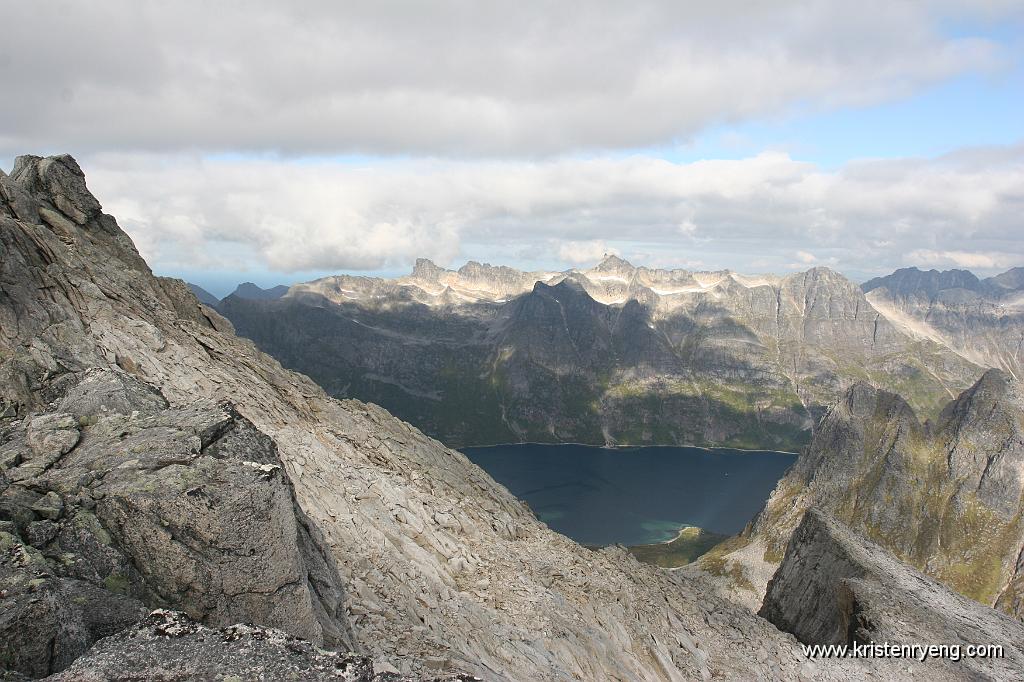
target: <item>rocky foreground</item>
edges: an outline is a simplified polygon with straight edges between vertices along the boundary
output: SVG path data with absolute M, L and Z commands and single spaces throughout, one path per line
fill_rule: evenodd
M 0 666 L 10 678 L 55 675 L 57 679 L 203 679 L 218 662 L 235 678 L 366 679 L 368 675 L 437 678 L 468 674 L 491 680 L 849 679 L 853 677 L 960 679 L 974 672 L 926 663 L 914 669 L 888 661 L 807 660 L 795 638 L 752 613 L 706 591 L 702 583 L 639 563 L 621 548 L 592 552 L 547 529 L 530 511 L 468 460 L 373 405 L 330 399 L 310 380 L 289 371 L 233 334 L 229 322 L 199 303 L 182 282 L 154 277 L 112 217 L 104 215 L 73 158 L 19 157 L 10 176 L 0 173 L 0 588 Z
M 1004 647 L 999 657 L 938 658 L 935 663 L 949 673 L 984 679 L 1018 679 L 1024 672 L 1024 640 L 1020 624 L 1007 616 L 961 596 L 896 559 L 892 554 L 859 536 L 827 514 L 813 508 L 805 514 L 790 543 L 784 560 L 769 584 L 760 615 L 809 644 L 866 644 L 870 643 L 941 644 L 967 651 L 970 646 L 998 644 Z

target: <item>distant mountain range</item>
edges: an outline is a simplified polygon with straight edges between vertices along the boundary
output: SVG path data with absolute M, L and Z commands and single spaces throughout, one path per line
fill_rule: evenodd
M 935 271 L 921 271 L 915 268 L 900 269 L 888 276 L 871 280 L 861 286 L 871 304 L 903 331 L 917 338 L 929 339 L 946 346 L 966 359 L 981 366 L 1001 368 L 1017 378 L 1024 378 L 1024 268 L 1018 267 L 996 276 L 981 280 L 966 270 Z
M 253 300 L 273 300 L 284 296 L 290 288 L 284 285 L 277 285 L 266 290 L 251 282 L 245 282 L 238 285 L 229 296 Z M 221 300 L 197 284 L 187 283 L 187 285 L 201 303 L 215 308 Z
M 936 417 L 942 405 L 979 378 L 987 366 L 1001 367 L 1015 376 L 1019 372 L 1021 275 L 1019 268 L 983 281 L 964 271 L 923 273 L 909 268 L 859 286 L 826 267 L 784 276 L 644 268 L 610 255 L 595 267 L 581 270 L 530 272 L 472 262 L 453 272 L 422 258 L 407 277 L 387 279 L 340 275 L 293 286 L 283 297 L 269 301 L 233 295 L 217 306 L 239 331 L 287 366 L 308 374 L 335 396 L 355 397 L 382 405 L 446 443 L 460 445 L 518 441 L 571 441 L 602 444 L 699 444 L 795 450 L 808 442 L 818 416 L 849 386 L 860 381 L 901 394 L 924 417 Z M 980 351 L 972 345 L 971 336 L 985 339 Z

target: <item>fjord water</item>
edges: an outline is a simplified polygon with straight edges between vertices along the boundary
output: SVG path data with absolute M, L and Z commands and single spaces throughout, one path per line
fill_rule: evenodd
M 531 507 L 540 519 L 553 529 L 581 543 L 592 545 L 653 543 L 673 539 L 681 526 L 695 526 L 720 534 L 736 534 L 757 513 L 780 478 L 797 457 L 792 453 L 684 447 L 641 447 L 607 448 L 574 444 L 511 444 L 463 449 L 464 454 Z

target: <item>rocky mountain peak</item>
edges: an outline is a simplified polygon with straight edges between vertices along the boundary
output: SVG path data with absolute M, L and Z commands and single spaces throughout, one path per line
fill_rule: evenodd
M 984 280 L 991 288 L 999 290 L 1019 291 L 1024 288 L 1024 267 L 1015 267 L 1001 274 L 988 278 Z
M 578 279 L 570 277 L 567 277 L 553 284 L 542 281 L 535 282 L 531 293 L 535 295 L 539 294 L 547 296 L 552 295 L 556 296 L 561 293 L 565 294 L 580 295 L 588 299 L 593 300 L 592 298 Z
M 932 299 L 942 291 L 949 289 L 964 289 L 973 291 L 979 288 L 980 281 L 974 274 L 966 270 L 956 269 L 941 271 L 934 269 L 923 271 L 914 266 L 897 270 L 889 275 L 869 280 L 860 287 L 866 293 L 884 286 L 893 296 L 900 297 L 915 295 L 924 295 Z
M 889 412 L 894 412 L 912 411 L 903 398 L 897 394 L 885 391 L 862 381 L 858 381 L 848 388 L 832 411 L 833 415 L 840 409 L 846 416 L 864 419 L 876 414 L 880 407 Z
M 430 282 L 437 282 L 447 271 L 436 264 L 428 258 L 417 258 L 414 265 L 411 275 L 414 278 Z
M 635 270 L 635 266 L 624 259 L 614 254 L 606 254 L 600 262 L 595 266 L 594 270 L 602 272 L 613 272 L 630 271 Z
M 968 428 L 979 420 L 990 418 L 997 408 L 1003 406 L 1007 407 L 1024 406 L 1020 398 L 1020 385 L 1007 372 L 993 368 L 986 371 L 978 381 L 944 409 L 940 418 L 943 423 L 954 423 L 957 430 Z
M 86 187 L 85 176 L 77 161 L 69 155 L 42 158 L 37 156 L 26 155 L 17 157 L 10 178 L 34 197 L 46 197 L 61 211 L 79 225 L 83 225 L 90 219 L 98 216 L 102 206 Z
M 789 277 L 793 279 L 804 283 L 808 286 L 823 286 L 838 285 L 845 287 L 856 288 L 856 285 L 851 282 L 848 278 L 837 271 L 826 266 L 816 266 L 802 272 L 795 273 Z
M 1024 404 L 1020 384 L 1007 373 L 993 368 L 944 408 L 936 426 L 925 428 L 902 397 L 860 383 L 850 388 L 821 420 L 811 443 L 777 487 L 755 525 L 775 552 L 784 546 L 806 508 L 816 504 L 838 517 L 841 521 L 957 591 L 987 605 L 993 605 L 1021 619 L 1024 615 L 1024 567 L 1017 564 L 1024 547 Z
M 458 269 L 457 273 L 464 277 L 472 278 L 495 277 L 503 277 L 516 276 L 524 274 L 520 271 L 510 267 L 500 265 L 496 266 L 489 263 L 482 263 L 475 261 L 469 261 Z
M 237 286 L 231 295 L 242 298 L 256 300 L 273 300 L 282 297 L 289 291 L 289 287 L 284 285 L 278 285 L 265 289 L 254 283 L 250 282 L 243 282 Z

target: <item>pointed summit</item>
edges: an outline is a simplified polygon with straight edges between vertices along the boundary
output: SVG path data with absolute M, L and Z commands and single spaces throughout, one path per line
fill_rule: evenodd
M 626 270 L 632 271 L 636 268 L 627 261 L 614 254 L 608 254 L 606 253 L 600 263 L 594 268 L 596 271 L 611 272 Z
M 92 219 L 99 217 L 102 207 L 86 186 L 85 176 L 76 160 L 71 156 L 66 154 L 44 158 L 30 155 L 16 157 L 10 178 L 38 201 L 51 204 L 78 225 L 83 226 Z

